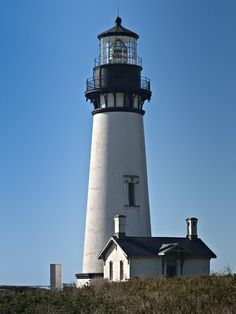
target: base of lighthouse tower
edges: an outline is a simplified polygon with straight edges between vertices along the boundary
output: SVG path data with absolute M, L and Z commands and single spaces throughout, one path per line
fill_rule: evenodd
M 97 257 L 114 232 L 114 216 L 119 215 L 126 215 L 126 236 L 151 237 L 151 231 L 146 162 L 143 117 L 144 113 L 143 106 L 145 100 L 151 100 L 150 80 L 141 78 L 141 59 L 137 57 L 136 48 L 136 42 L 138 35 L 121 26 L 121 20 L 118 16 L 115 27 L 99 35 L 100 43 L 100 55 L 98 60 L 96 59 L 92 79 L 87 80 L 86 98 L 94 104 L 93 119 L 93 125 L 88 193 L 83 262 L 83 272 L 76 275 L 78 286 L 84 285 L 92 279 L 103 276 L 103 262 Z

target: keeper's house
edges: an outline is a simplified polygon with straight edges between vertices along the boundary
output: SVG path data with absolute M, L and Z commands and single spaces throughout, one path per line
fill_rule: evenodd
M 114 217 L 115 225 L 115 234 L 110 239 L 97 258 L 104 260 L 104 278 L 113 281 L 122 281 L 136 277 L 145 277 L 164 276 L 169 277 L 173 276 L 210 274 L 210 259 L 217 257 L 197 235 L 197 223 L 198 219 L 194 218 L 190 218 L 186 219 L 187 225 L 187 237 L 129 237 L 125 235 L 125 215 L 118 215 Z

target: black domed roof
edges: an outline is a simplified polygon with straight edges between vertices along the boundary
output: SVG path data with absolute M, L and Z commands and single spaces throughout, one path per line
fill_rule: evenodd
M 132 37 L 136 39 L 138 39 L 139 35 L 125 28 L 121 25 L 122 19 L 118 16 L 115 21 L 116 25 L 112 28 L 98 35 L 98 39 L 100 39 L 104 37 L 119 35 L 122 36 L 127 36 Z

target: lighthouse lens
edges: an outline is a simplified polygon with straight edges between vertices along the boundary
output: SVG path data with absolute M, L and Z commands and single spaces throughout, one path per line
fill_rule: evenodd
M 110 49 L 110 63 L 127 63 L 127 59 L 128 55 L 127 52 L 127 48 L 123 42 L 119 39 L 116 39 L 114 45 L 113 43 Z
M 126 36 L 109 36 L 111 37 L 106 37 L 101 39 L 100 44 L 100 64 L 105 64 L 114 63 L 121 64 L 119 63 L 130 64 L 136 64 L 140 65 L 140 58 L 137 58 L 137 47 L 136 40 L 137 39 Z

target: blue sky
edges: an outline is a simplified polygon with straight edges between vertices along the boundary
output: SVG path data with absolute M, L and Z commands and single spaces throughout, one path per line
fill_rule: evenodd
M 143 74 L 151 79 L 152 101 L 145 105 L 145 130 L 152 229 L 154 236 L 186 236 L 185 217 L 194 216 L 199 218 L 198 234 L 219 257 L 212 262 L 212 271 L 222 271 L 226 265 L 236 272 L 235 230 L 236 210 L 236 57 L 236 0 L 198 0 L 100 1 L 58 0 L 24 1 L 12 0 L 0 2 L 0 207 L 1 218 L 0 223 L 1 236 L 0 247 L 0 284 L 24 284 L 47 285 L 49 281 L 49 264 L 54 262 L 63 264 L 63 282 L 75 281 L 74 273 L 81 272 L 92 123 L 91 104 L 85 102 L 84 94 L 86 78 L 92 76 L 93 59 L 98 56 L 98 45 L 97 34 L 113 26 L 118 4 L 124 26 L 140 34 L 138 48 L 139 56 L 143 58 Z

